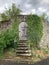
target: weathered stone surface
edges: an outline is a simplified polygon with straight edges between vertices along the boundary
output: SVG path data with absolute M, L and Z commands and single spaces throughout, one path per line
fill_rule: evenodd
M 49 49 L 49 22 L 45 21 L 44 23 L 43 21 L 43 36 L 40 43 L 40 47 L 45 48 L 47 48 L 48 47 Z
M 29 45 L 27 45 L 27 43 L 22 42 L 24 43 L 20 43 L 19 42 L 18 47 L 16 51 L 16 54 L 19 56 L 31 56 L 31 51 Z

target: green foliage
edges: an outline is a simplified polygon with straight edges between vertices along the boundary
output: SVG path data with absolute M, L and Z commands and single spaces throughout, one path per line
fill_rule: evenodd
M 16 9 L 16 5 L 13 3 L 11 8 L 10 9 L 5 11 L 5 14 L 10 18 L 16 18 L 16 17 L 20 12 L 20 11 L 17 7 Z
M 11 28 L 3 31 L 0 33 L 0 54 L 2 54 L 5 47 L 6 49 L 7 45 L 11 45 L 14 41 L 15 38 L 16 42 L 17 42 L 15 46 L 17 47 L 17 44 L 19 42 L 18 37 L 18 19 L 16 17 L 20 12 L 21 11 L 17 8 L 16 8 L 15 4 L 12 4 L 12 5 L 11 9 L 7 10 L 3 13 L 1 14 L 2 20 L 3 21 L 11 19 L 13 19 L 14 23 L 13 23 Z M 13 46 L 14 46 L 14 45 L 13 44 Z
M 6 46 L 4 38 L 4 35 L 2 31 L 0 34 L 0 54 L 4 53 L 3 52 L 3 50 Z
M 12 13 L 12 17 L 16 17 L 20 12 L 20 11 L 17 7 L 16 9 L 16 5 L 14 4 L 12 4 L 11 13 Z
M 12 43 L 13 41 L 13 47 L 14 45 L 14 40 L 16 40 L 16 46 L 17 48 L 17 44 L 19 40 L 18 39 L 18 22 L 17 17 L 16 19 L 12 25 L 13 26 L 9 29 L 5 30 L 0 33 L 0 54 L 2 54 L 5 47 L 6 48 L 8 44 L 10 46 Z
M 31 43 L 33 43 L 34 46 L 37 47 L 39 46 L 39 43 L 43 34 L 43 25 L 41 20 L 39 16 L 35 15 L 29 15 L 28 18 L 28 23 L 27 21 L 28 25 L 28 36 Z
M 20 12 L 20 11 L 17 7 L 16 9 L 16 5 L 14 4 L 12 4 L 12 6 L 8 11 L 7 8 L 5 12 L 1 14 L 2 21 L 8 20 L 12 18 L 15 19 L 13 18 L 17 18 L 16 17 Z
M 16 17 L 20 12 L 21 11 L 17 8 L 16 8 L 15 4 L 12 4 L 12 6 L 9 10 L 5 9 L 7 10 L 3 13 L 1 15 L 3 21 L 8 20 L 12 18 L 16 18 Z
M 46 15 L 47 17 L 46 13 L 44 13 L 41 15 L 41 19 L 44 20 L 45 20 Z
M 42 50 L 47 54 L 49 54 L 49 48 L 45 48 L 43 49 Z
M 18 43 L 19 41 L 18 34 L 19 36 L 18 32 L 19 33 L 18 29 L 19 27 L 18 28 L 19 22 L 20 21 L 16 18 L 14 21 L 14 23 L 12 25 L 11 32 L 14 34 L 11 34 L 15 36 L 14 37 L 17 41 Z
M 1 14 L 2 20 L 3 21 L 8 20 L 9 19 L 5 13 L 3 13 Z

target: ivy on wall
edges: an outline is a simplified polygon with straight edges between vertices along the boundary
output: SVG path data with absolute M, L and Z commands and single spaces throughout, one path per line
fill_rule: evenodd
M 43 33 L 43 26 L 42 21 L 40 17 L 36 15 L 29 15 L 28 18 L 27 22 L 28 24 L 28 37 L 30 41 L 33 45 L 33 46 L 38 47 L 39 45 L 39 43 L 42 37 Z

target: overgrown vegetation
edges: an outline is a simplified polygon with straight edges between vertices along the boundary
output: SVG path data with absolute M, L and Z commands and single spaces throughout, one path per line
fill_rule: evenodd
M 12 21 L 14 21 L 10 29 L 7 29 L 3 31 L 0 31 L 0 54 L 3 54 L 4 49 L 7 49 L 5 48 L 12 46 L 10 47 L 17 46 L 18 41 L 19 43 L 18 34 L 18 26 L 19 20 L 18 22 L 17 14 L 19 14 L 20 10 L 16 8 L 15 4 L 13 4 L 11 9 L 7 10 L 5 10 L 7 11 L 1 14 L 2 20 L 3 21 L 7 20 L 12 19 Z M 16 42 L 17 43 L 14 43 L 14 39 Z
M 42 37 L 43 33 L 43 26 L 42 21 L 40 17 L 36 15 L 29 15 L 28 18 L 28 36 L 32 47 L 33 46 L 37 48 L 39 47 L 39 43 Z
M 18 20 L 16 19 L 13 24 L 11 28 L 3 31 L 1 32 L 0 33 L 0 54 L 4 52 L 2 51 L 6 48 L 11 45 L 11 46 L 15 46 L 14 45 L 14 40 L 16 40 L 16 44 L 15 44 L 17 47 L 18 39 Z M 12 44 L 13 44 L 13 45 L 12 45 Z
M 7 11 L 7 8 L 6 11 L 1 14 L 2 21 L 6 22 L 4 21 L 11 19 L 15 19 L 18 14 L 20 13 L 20 9 L 16 8 L 16 6 L 13 2 L 11 9 L 10 7 Z

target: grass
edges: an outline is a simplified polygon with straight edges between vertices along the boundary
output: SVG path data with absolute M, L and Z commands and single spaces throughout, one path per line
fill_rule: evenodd
M 0 57 L 0 59 L 12 59 L 13 57 L 13 60 L 16 55 L 15 49 L 14 48 L 10 48 L 4 52 Z
M 39 49 L 35 48 L 37 49 L 32 48 L 32 58 L 33 62 L 35 62 L 39 61 L 43 59 L 49 58 L 49 49 L 48 48 L 44 49 Z

